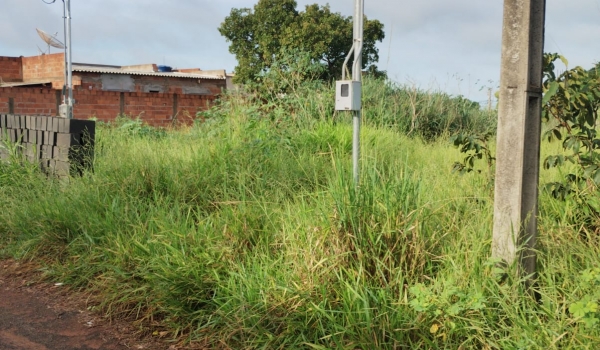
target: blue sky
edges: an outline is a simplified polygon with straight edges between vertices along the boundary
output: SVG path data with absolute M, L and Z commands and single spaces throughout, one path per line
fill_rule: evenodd
M 499 76 L 503 0 L 365 0 L 365 12 L 368 17 L 380 20 L 385 24 L 386 39 L 380 44 L 380 68 L 388 71 L 390 77 L 400 83 L 413 85 L 425 89 L 438 89 L 454 94 L 460 94 L 477 101 L 485 102 L 488 87 L 497 88 Z M 228 52 L 228 44 L 216 29 L 233 8 L 252 7 L 258 0 L 72 0 L 73 58 L 77 62 L 125 65 L 147 63 L 165 64 L 179 68 L 194 67 L 232 71 L 236 64 L 235 58 Z M 559 52 L 568 58 L 571 66 L 579 65 L 589 67 L 600 59 L 600 0 L 547 0 L 546 51 Z M 47 6 L 42 0 L 0 0 L 0 56 L 29 56 L 38 54 L 38 46 L 44 49 L 44 43 L 37 37 L 36 27 L 51 33 L 59 32 L 58 37 L 63 39 L 62 1 Z M 297 0 L 299 9 L 303 9 L 307 3 L 330 4 L 333 11 L 352 16 L 353 0 Z

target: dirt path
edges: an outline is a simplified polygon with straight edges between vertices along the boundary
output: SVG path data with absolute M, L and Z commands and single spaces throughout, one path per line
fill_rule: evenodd
M 108 323 L 96 314 L 87 310 L 85 297 L 68 291 L 65 286 L 38 282 L 39 278 L 27 264 L 23 265 L 13 261 L 0 261 L 0 350 L 115 350 L 144 349 L 155 350 L 176 349 L 178 348 L 152 337 L 144 339 L 136 335 L 136 330 L 125 322 Z

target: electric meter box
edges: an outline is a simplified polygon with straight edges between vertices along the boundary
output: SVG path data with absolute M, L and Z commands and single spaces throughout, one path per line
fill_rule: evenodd
M 59 117 L 66 118 L 68 118 L 68 108 L 67 104 L 66 104 L 62 103 L 64 104 L 59 105 Z
M 335 109 L 341 111 L 361 111 L 361 86 L 362 86 L 360 81 L 343 80 L 345 81 L 336 81 L 336 100 Z

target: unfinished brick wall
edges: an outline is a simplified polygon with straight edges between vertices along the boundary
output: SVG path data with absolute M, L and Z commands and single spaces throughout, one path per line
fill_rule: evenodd
M 91 117 L 95 117 L 100 121 L 107 122 L 112 121 L 121 113 L 120 102 L 120 93 L 117 92 L 90 90 L 74 90 L 73 95 L 76 102 L 74 109 L 74 117 L 80 119 L 87 119 Z
M 173 94 L 155 93 L 145 93 L 138 92 L 134 93 L 124 93 L 125 114 L 130 115 L 134 117 L 138 116 L 149 124 L 157 126 L 164 126 L 171 123 L 172 120 L 174 99 Z
M 197 111 L 207 109 L 215 99 L 215 96 L 167 94 L 163 93 L 120 92 L 79 89 L 74 91 L 74 98 L 76 102 L 74 113 L 75 119 L 88 119 L 95 116 L 99 121 L 109 122 L 114 120 L 121 113 L 135 118 L 139 116 L 141 120 L 153 126 L 161 126 L 172 125 L 174 115 L 178 123 L 188 123 L 194 119 Z M 0 88 L 0 113 L 48 115 L 54 116 L 58 114 L 58 107 L 62 101 L 60 91 L 49 88 Z
M 11 82 L 22 81 L 23 77 L 22 64 L 22 57 L 0 57 L 0 82 Z
M 178 96 L 177 111 L 176 115 L 179 122 L 186 124 L 191 123 L 196 117 L 196 113 L 199 111 L 206 110 L 210 108 L 214 102 L 215 98 L 214 96 L 203 96 L 183 95 Z
M 64 57 L 64 53 L 57 53 L 53 54 L 47 54 L 29 57 L 22 57 L 22 61 L 23 81 L 31 81 L 47 79 L 56 80 L 64 80 L 65 64 Z
M 50 88 L 4 88 L 0 87 L 0 113 L 21 114 L 28 114 L 57 115 L 58 107 L 60 103 L 60 91 L 54 90 Z

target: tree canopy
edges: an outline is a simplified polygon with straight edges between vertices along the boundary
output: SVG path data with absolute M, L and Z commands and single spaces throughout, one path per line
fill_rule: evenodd
M 252 8 L 233 8 L 219 28 L 220 33 L 231 43 L 229 47 L 230 52 L 235 55 L 238 62 L 235 81 L 240 82 L 252 81 L 271 68 L 278 56 L 290 51 L 301 51 L 307 53 L 313 61 L 323 64 L 325 68 L 323 78 L 330 79 L 340 76 L 343 62 L 353 43 L 353 19 L 331 11 L 329 5 L 321 6 L 317 4 L 307 5 L 304 11 L 298 11 L 296 0 L 261 0 Z M 374 63 L 379 60 L 378 51 L 375 45 L 377 41 L 381 42 L 385 36 L 381 21 L 365 19 L 362 57 L 363 67 L 374 73 L 378 71 Z

